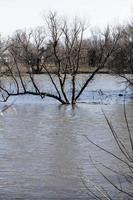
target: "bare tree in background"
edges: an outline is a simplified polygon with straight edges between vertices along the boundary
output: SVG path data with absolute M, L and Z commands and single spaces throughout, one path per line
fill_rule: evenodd
M 129 25 L 119 27 L 121 30 L 121 39 L 119 41 L 118 46 L 118 50 L 112 55 L 112 59 L 110 60 L 109 65 L 110 69 L 116 74 L 125 79 L 129 86 L 133 86 L 133 25 L 132 23 L 128 24 Z M 130 74 L 130 76 L 128 75 L 126 74 Z
M 127 70 L 128 68 L 128 73 L 130 73 L 130 77 L 128 77 L 123 73 L 124 74 L 120 73 L 120 76 L 126 80 L 130 86 L 133 86 L 133 24 L 129 24 L 125 29 L 124 31 L 123 38 L 124 36 L 123 41 L 124 50 L 123 50 L 125 54 L 126 66 Z
M 38 28 L 27 31 L 16 31 L 14 35 L 10 40 L 10 45 L 9 50 L 16 58 L 17 62 L 27 69 L 27 66 L 32 73 L 36 73 L 37 74 L 41 72 L 42 70 L 42 68 L 41 63 L 44 52 L 45 44 L 45 31 L 43 27 L 36 27 Z M 23 72 L 23 69 L 22 70 Z

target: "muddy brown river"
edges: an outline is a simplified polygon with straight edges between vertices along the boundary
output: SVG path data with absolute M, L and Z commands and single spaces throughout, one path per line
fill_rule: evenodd
M 105 120 L 102 110 L 103 109 L 119 135 L 129 150 L 131 151 L 127 129 L 124 117 L 123 105 L 124 97 L 119 95 L 120 93 L 125 95 L 125 84 L 121 79 L 103 74 L 105 75 L 97 75 L 97 79 L 89 86 L 75 107 L 61 105 L 54 101 L 47 99 L 43 101 L 36 97 L 32 97 L 28 96 L 9 99 L 8 103 L 13 102 L 13 105 L 0 116 L 0 200 L 12 200 L 16 199 L 31 200 L 87 200 L 96 199 L 96 196 L 102 199 L 107 199 L 104 194 L 108 193 L 113 200 L 124 200 L 133 198 L 119 192 L 98 172 L 97 168 L 101 170 L 108 177 L 115 183 L 119 183 L 126 188 L 126 180 L 120 176 L 121 179 L 114 173 L 103 166 L 105 165 L 126 175 L 131 172 L 128 168 L 116 159 L 90 143 L 86 138 L 86 136 L 97 144 L 114 153 L 121 157 L 122 155 L 117 145 Z M 126 97 L 126 112 L 131 132 L 133 135 L 133 102 L 132 91 L 128 90 Z M 99 90 L 102 90 L 104 94 L 101 99 L 104 101 L 99 100 Z M 133 183 L 132 179 L 129 190 L 132 194 Z M 42 82 L 42 77 L 47 79 L 46 75 L 40 77 L 40 82 Z M 5 104 L 0 103 L 1 109 Z

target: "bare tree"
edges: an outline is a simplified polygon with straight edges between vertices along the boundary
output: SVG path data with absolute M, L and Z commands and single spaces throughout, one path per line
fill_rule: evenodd
M 21 31 L 23 30 L 16 31 L 15 35 L 10 39 L 10 46 L 9 51 L 13 53 L 11 54 L 14 54 L 19 64 L 23 65 L 23 68 L 25 67 L 25 68 L 28 67 L 32 72 L 37 74 L 41 72 L 42 70 L 42 68 L 41 63 L 44 51 L 45 43 L 45 32 L 43 27 L 38 27 L 35 29 L 33 29 L 29 31 Z
M 118 194 L 119 198 L 120 196 L 124 198 L 131 199 L 133 198 L 132 184 L 133 178 L 133 139 L 132 130 L 129 125 L 128 119 L 127 117 L 125 103 L 124 105 L 124 112 L 125 124 L 127 132 L 126 134 L 128 143 L 128 147 L 127 145 L 124 138 L 121 138 L 118 133 L 115 129 L 107 116 L 103 110 L 102 111 L 108 126 L 110 130 L 116 144 L 121 154 L 121 156 L 108 150 L 97 144 L 94 141 L 90 140 L 88 136 L 86 135 L 84 135 L 88 142 L 92 144 L 97 148 L 102 151 L 106 153 L 117 161 L 117 165 L 119 166 L 119 164 L 124 166 L 124 172 L 122 172 L 118 170 L 115 169 L 116 165 L 115 167 L 110 167 L 102 163 L 100 163 L 100 167 L 99 165 L 98 167 L 91 155 L 90 156 L 91 161 L 93 164 L 93 165 L 97 171 L 110 185 L 111 187 L 112 185 L 117 192 L 118 190 Z M 111 179 L 109 175 L 105 174 L 105 170 L 109 171 L 107 172 L 112 172 L 117 178 L 118 181 L 113 180 L 113 182 Z M 108 199 L 112 199 L 111 195 Z M 107 194 L 108 191 L 107 190 L 105 194 Z
M 98 60 L 95 65 L 94 71 L 93 71 L 90 76 L 89 74 L 87 79 L 81 87 L 80 89 L 76 86 L 77 75 L 79 72 L 80 65 L 82 56 L 82 53 L 84 49 L 83 41 L 84 33 L 86 29 L 85 24 L 80 21 L 76 19 L 75 20 L 71 27 L 65 19 L 62 23 L 57 18 L 57 17 L 56 13 L 50 13 L 47 23 L 49 32 L 52 50 L 51 49 L 52 55 L 53 58 L 54 56 L 54 61 L 56 66 L 57 72 L 56 74 L 58 78 L 60 85 L 61 91 L 66 102 L 66 103 L 70 103 L 75 104 L 76 102 L 95 75 L 100 69 L 104 68 L 108 60 L 112 54 L 117 48 L 117 44 L 121 36 L 121 32 L 118 29 L 114 32 L 111 31 L 109 27 L 108 26 L 105 32 L 100 34 L 98 39 L 94 37 L 94 42 L 99 44 L 96 45 L 99 47 L 99 51 Z M 71 98 L 68 97 L 66 92 L 65 89 L 65 83 L 68 73 L 71 77 L 71 83 L 72 89 Z
M 119 27 L 121 30 L 121 39 L 119 41 L 118 45 L 118 49 L 112 56 L 112 58 L 109 63 L 109 67 L 111 68 L 114 73 L 125 79 L 127 83 L 131 86 L 133 86 L 133 51 L 133 27 L 132 22 L 131 24 L 127 24 L 129 25 Z M 127 74 L 130 74 L 130 76 L 127 76 Z

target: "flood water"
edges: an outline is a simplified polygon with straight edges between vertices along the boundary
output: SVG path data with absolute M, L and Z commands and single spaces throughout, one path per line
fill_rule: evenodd
M 118 183 L 118 176 L 111 171 L 104 168 L 103 164 L 119 172 L 126 174 L 130 173 L 129 169 L 123 164 L 116 159 L 90 143 L 86 138 L 86 136 L 97 144 L 114 153 L 121 157 L 121 154 L 105 120 L 102 110 L 103 109 L 119 135 L 123 140 L 130 152 L 131 150 L 129 142 L 127 129 L 125 124 L 123 106 L 124 96 L 119 96 L 120 93 L 124 95 L 126 86 L 121 79 L 103 74 L 105 75 L 98 75 L 96 80 L 90 84 L 77 105 L 73 108 L 69 106 L 62 105 L 50 99 L 40 100 L 40 98 L 27 96 L 9 100 L 6 104 L 13 102 L 13 105 L 0 116 L 0 200 L 20 199 L 29 200 L 75 200 L 82 199 L 80 200 L 94 199 L 92 192 L 103 199 L 107 199 L 100 193 L 102 186 L 113 199 L 133 199 L 125 194 L 121 194 L 113 187 L 109 183 L 98 171 L 96 168 L 101 169 L 113 182 Z M 129 126 L 133 134 L 133 104 L 132 91 L 128 90 L 126 98 L 126 109 Z M 98 99 L 99 90 L 103 92 L 102 101 Z M 126 180 L 121 178 L 121 184 L 126 188 Z M 46 78 L 46 84 L 48 80 L 45 74 L 39 80 Z M 130 184 L 130 191 L 133 186 Z M 4 104 L 0 103 L 1 108 Z

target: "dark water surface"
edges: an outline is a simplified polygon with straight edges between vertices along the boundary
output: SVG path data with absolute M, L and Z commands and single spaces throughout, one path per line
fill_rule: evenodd
M 115 98 L 112 98 L 112 101 L 108 99 L 105 104 L 89 103 L 79 103 L 74 109 L 70 106 L 64 106 L 50 100 L 51 101 L 46 100 L 43 102 L 38 98 L 28 97 L 16 98 L 14 102 L 13 106 L 7 110 L 4 114 L 0 116 L 0 199 L 23 199 L 30 200 L 35 199 L 40 200 L 44 199 L 59 200 L 74 200 L 83 199 L 81 200 L 94 199 L 89 195 L 93 194 L 86 189 L 85 184 L 92 191 L 99 195 L 104 199 L 106 199 L 99 191 L 103 187 L 112 195 L 112 199 L 127 199 L 126 195 L 120 196 L 119 194 L 98 172 L 95 167 L 95 165 L 102 170 L 103 168 L 100 163 L 105 164 L 109 167 L 128 174 L 128 169 L 116 160 L 87 141 L 85 134 L 93 141 L 101 146 L 118 155 L 121 156 L 120 152 L 113 138 L 103 115 L 101 108 L 102 107 L 120 136 L 130 150 L 130 146 L 128 142 L 128 136 L 124 119 L 123 108 L 123 97 L 118 97 L 119 92 L 124 92 L 125 85 L 113 77 L 109 79 L 104 75 L 99 77 L 99 82 L 93 82 L 90 88 L 90 92 L 99 90 L 100 89 L 107 92 L 112 91 L 115 93 Z M 133 133 L 133 103 L 132 98 L 128 98 L 126 105 L 127 116 L 132 133 Z M 110 171 L 104 168 L 104 173 L 110 177 L 112 181 L 117 181 L 117 176 Z M 86 92 L 83 99 L 87 102 L 90 102 L 87 97 L 88 93 Z M 121 180 L 122 184 L 125 182 Z M 94 97 L 97 101 L 97 97 Z M 118 84 L 120 85 L 118 89 Z

